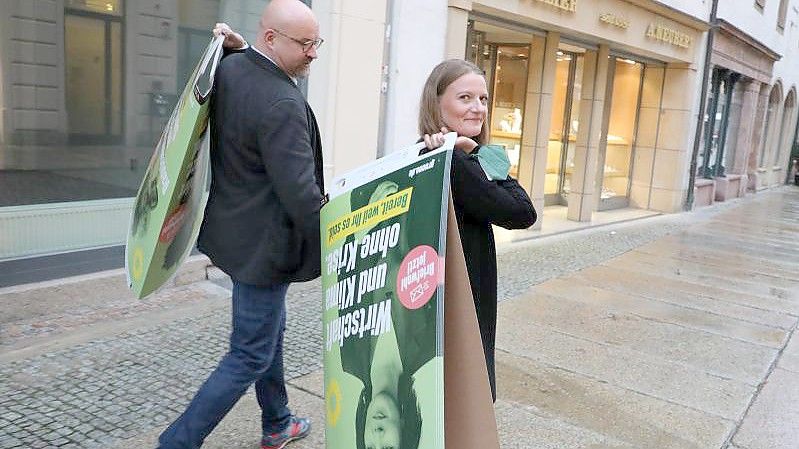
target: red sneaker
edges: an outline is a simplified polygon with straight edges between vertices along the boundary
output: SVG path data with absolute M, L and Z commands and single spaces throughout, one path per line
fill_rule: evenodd
M 298 418 L 294 416 L 291 416 L 288 426 L 283 431 L 263 436 L 261 443 L 261 449 L 283 449 L 289 442 L 303 438 L 310 433 L 311 425 L 310 420 L 306 418 Z

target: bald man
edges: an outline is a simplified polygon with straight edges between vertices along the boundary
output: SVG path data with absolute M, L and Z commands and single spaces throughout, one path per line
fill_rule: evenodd
M 296 85 L 297 79 L 306 75 L 321 43 L 318 23 L 310 9 L 298 0 L 272 0 L 264 9 L 256 42 L 246 50 L 225 56 L 216 72 L 215 91 L 212 99 L 211 142 L 212 185 L 198 242 L 199 249 L 233 279 L 232 306 L 232 327 L 229 350 L 190 403 L 186 411 L 160 435 L 160 449 L 199 449 L 204 440 L 253 383 L 262 413 L 261 448 L 280 449 L 291 441 L 306 436 L 310 430 L 310 420 L 296 417 L 289 410 L 283 370 L 283 336 L 285 325 L 285 295 L 290 282 L 311 280 L 320 276 L 320 246 L 319 213 L 323 196 L 323 170 L 321 144 L 316 118 Z M 241 36 L 219 23 L 214 33 L 225 35 L 226 50 L 246 45 Z

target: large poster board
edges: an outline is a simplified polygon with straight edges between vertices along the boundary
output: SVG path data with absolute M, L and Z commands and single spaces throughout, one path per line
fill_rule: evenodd
M 321 215 L 322 266 L 326 425 L 326 448 L 331 449 L 359 449 L 390 447 L 408 449 L 480 448 L 489 449 L 498 447 L 494 414 L 476 319 L 449 191 L 450 169 L 455 134 L 450 134 L 443 148 L 420 156 L 421 144 L 398 151 L 335 180 Z M 445 408 L 470 408 L 446 414 Z M 473 424 L 473 431 L 461 427 Z
M 209 154 L 207 129 L 208 125 L 209 103 L 216 65 L 221 58 L 223 37 L 217 37 L 210 42 L 183 91 L 167 123 L 148 166 L 135 200 L 127 239 L 125 255 L 128 284 L 138 298 L 143 298 L 163 285 L 176 271 L 197 239 L 207 197 L 206 188 L 209 170 L 208 161 Z
M 444 448 L 443 345 L 443 260 L 446 244 L 445 223 L 447 215 L 451 147 L 418 157 L 420 145 L 403 150 L 334 181 L 330 200 L 322 211 L 322 282 L 325 300 L 324 327 L 325 382 L 327 411 L 326 436 L 328 449 L 347 449 L 377 447 L 419 447 L 438 449 Z

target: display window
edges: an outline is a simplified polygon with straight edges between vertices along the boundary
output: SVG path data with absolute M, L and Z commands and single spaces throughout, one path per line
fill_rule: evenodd
M 607 113 L 607 130 L 604 149 L 600 158 L 601 177 L 599 210 L 628 206 L 633 157 L 644 70 L 644 64 L 630 59 L 613 57 L 611 65 L 612 84 L 609 98 L 610 104 Z
M 583 55 L 584 50 L 576 47 L 564 46 L 556 52 L 556 61 L 555 82 L 553 92 L 553 104 L 547 148 L 547 162 L 545 178 L 545 205 L 561 204 L 566 205 L 571 188 L 571 183 L 579 125 L 584 59 Z
M 521 148 L 522 129 L 527 91 L 527 80 L 531 47 L 529 43 L 532 39 L 529 35 L 479 22 L 470 22 L 469 43 L 467 54 L 467 59 L 475 63 L 484 70 L 489 90 L 490 103 L 489 107 L 490 143 L 502 146 L 506 151 L 511 163 L 510 175 L 518 179 L 519 174 L 519 164 L 522 157 Z

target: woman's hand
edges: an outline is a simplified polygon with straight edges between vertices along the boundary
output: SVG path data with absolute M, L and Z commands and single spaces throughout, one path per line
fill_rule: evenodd
M 445 139 L 444 135 L 450 132 L 446 127 L 442 127 L 440 132 L 432 135 L 426 134 L 424 136 L 424 141 L 427 147 L 432 150 L 440 147 L 444 145 Z M 457 136 L 455 144 L 455 148 L 459 149 L 468 154 L 472 152 L 478 145 L 473 139 L 463 136 Z
M 442 133 L 438 133 L 431 135 L 426 133 L 423 138 L 426 146 L 428 149 L 433 150 L 438 148 L 444 145 L 445 141 L 444 134 Z
M 225 39 L 223 43 L 223 48 L 240 49 L 248 45 L 245 39 L 238 33 L 232 30 L 228 24 L 224 23 L 216 23 L 212 31 L 214 36 L 217 37 L 221 35 L 225 36 Z
M 459 149 L 465 152 L 465 153 L 469 154 L 479 145 L 471 138 L 459 135 L 456 139 L 455 148 Z M 450 132 L 446 127 L 442 127 L 441 130 L 442 135 Z

